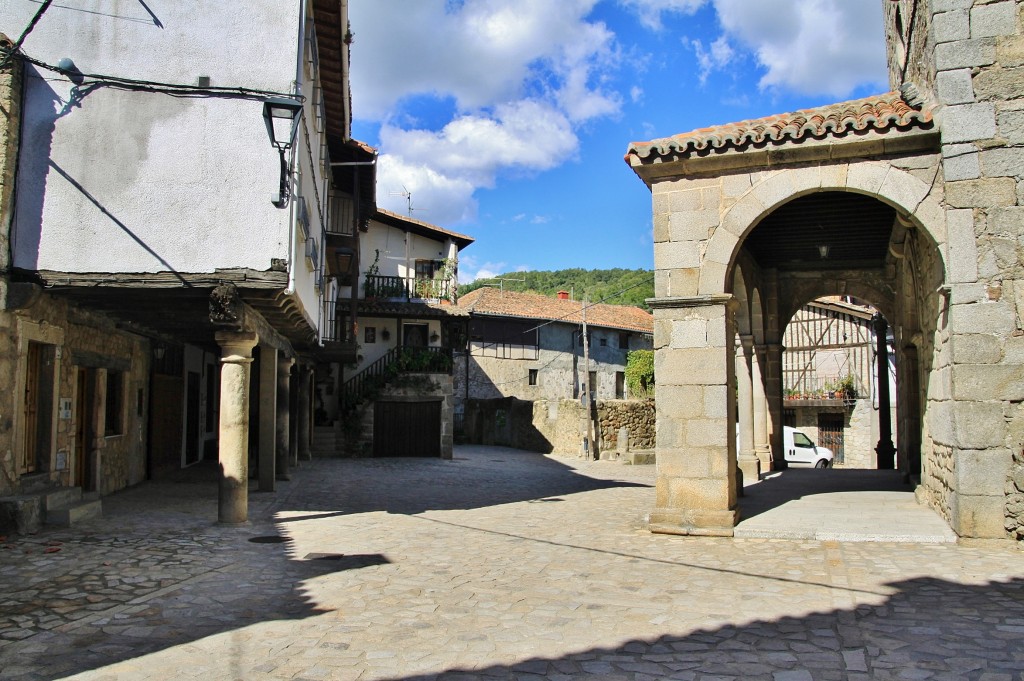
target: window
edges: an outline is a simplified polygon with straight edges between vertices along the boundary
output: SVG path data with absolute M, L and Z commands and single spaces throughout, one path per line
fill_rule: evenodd
M 615 372 L 615 395 L 616 399 L 625 399 L 625 372 Z
M 603 338 L 603 337 L 599 339 L 599 345 L 602 347 L 606 347 L 608 343 L 606 338 Z
M 440 261 L 432 260 L 416 260 L 415 265 L 415 278 L 419 280 L 424 279 L 433 279 L 435 273 L 442 269 L 442 264 Z
M 618 346 L 620 349 L 629 350 L 629 333 L 619 333 L 618 342 Z
M 538 383 L 538 370 L 534 369 L 528 369 L 528 384 L 531 386 L 536 386 Z
M 376 342 L 376 328 L 371 326 L 367 326 L 364 330 L 364 343 L 371 344 Z
M 124 377 L 124 373 L 108 369 L 106 376 L 106 391 L 105 436 L 119 435 L 123 433 Z

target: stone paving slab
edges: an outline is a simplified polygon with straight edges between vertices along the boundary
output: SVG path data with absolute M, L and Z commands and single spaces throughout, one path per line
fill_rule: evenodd
M 771 538 L 882 542 L 955 543 L 958 537 L 935 511 L 918 504 L 911 488 L 903 482 L 900 471 L 833 469 L 794 469 L 766 475 L 761 481 L 745 487 L 741 507 L 742 516 L 734 535 L 743 538 Z
M 751 679 L 781 681 L 848 679 L 1024 679 L 1024 553 L 1009 541 L 975 545 L 652 536 L 642 527 L 653 500 L 654 467 L 582 461 L 491 447 L 459 447 L 453 460 L 324 460 L 302 465 L 276 494 L 251 494 L 251 525 L 239 528 L 216 526 L 216 486 L 211 482 L 150 484 L 105 498 L 103 519 L 72 530 L 48 530 L 0 549 L 0 679 L 482 679 Z

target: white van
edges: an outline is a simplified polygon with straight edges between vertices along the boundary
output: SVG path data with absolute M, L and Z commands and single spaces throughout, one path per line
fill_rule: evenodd
M 784 458 L 788 465 L 796 467 L 804 467 L 827 468 L 832 466 L 834 456 L 832 451 L 822 446 L 817 446 L 804 432 L 785 425 L 783 434 Z

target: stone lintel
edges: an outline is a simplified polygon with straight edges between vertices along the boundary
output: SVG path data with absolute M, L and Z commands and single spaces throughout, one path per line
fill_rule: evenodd
M 647 298 L 646 303 L 653 309 L 674 309 L 722 305 L 727 306 L 733 303 L 735 297 L 731 294 L 703 294 L 695 296 Z

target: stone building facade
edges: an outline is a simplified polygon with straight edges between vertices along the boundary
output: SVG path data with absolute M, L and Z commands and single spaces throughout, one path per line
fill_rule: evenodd
M 653 193 L 656 280 L 655 319 L 659 470 L 652 530 L 684 534 L 731 534 L 738 512 L 738 470 L 749 476 L 762 472 L 758 460 L 746 451 L 766 413 L 774 465 L 781 460 L 781 330 L 799 306 L 822 295 L 852 295 L 878 308 L 893 331 L 897 377 L 895 436 L 878 438 L 879 467 L 897 467 L 918 483 L 918 497 L 942 514 L 963 537 L 1020 537 L 1022 521 L 1020 453 L 1024 436 L 1024 282 L 1018 242 L 1024 218 L 1024 72 L 1023 3 L 1012 0 L 884 0 L 891 92 L 884 95 L 632 144 L 625 159 Z M 827 262 L 817 255 L 823 238 L 832 246 Z M 732 434 L 738 423 L 742 436 L 739 455 Z
M 468 352 L 456 357 L 455 380 L 456 398 L 460 407 L 466 400 L 511 397 L 522 399 L 554 401 L 580 399 L 584 378 L 588 373 L 594 400 L 612 400 L 630 397 L 625 382 L 626 357 L 631 350 L 650 349 L 654 318 L 645 311 L 636 307 L 599 304 L 587 307 L 589 369 L 584 369 L 581 302 L 530 293 L 523 293 L 484 287 L 469 293 L 460 300 L 459 309 L 468 319 Z

